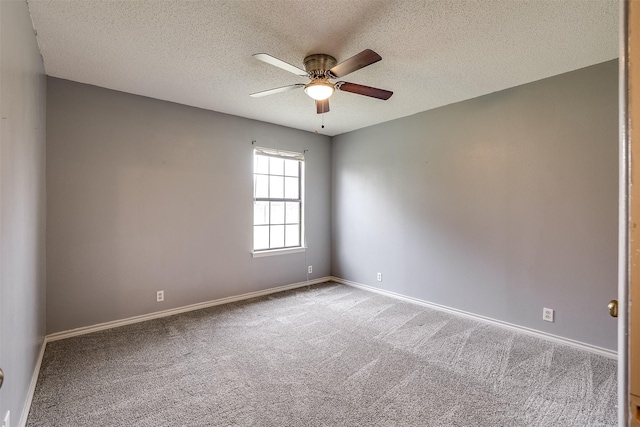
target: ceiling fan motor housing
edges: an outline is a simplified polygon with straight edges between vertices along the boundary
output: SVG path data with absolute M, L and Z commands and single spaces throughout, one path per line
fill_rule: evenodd
M 324 54 L 314 54 L 307 56 L 304 60 L 304 65 L 305 69 L 308 73 L 317 72 L 324 74 L 324 72 L 329 70 L 334 67 L 337 63 L 336 59 L 330 55 Z

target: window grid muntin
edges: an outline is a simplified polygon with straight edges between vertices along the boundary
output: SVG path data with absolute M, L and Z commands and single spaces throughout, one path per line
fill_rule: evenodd
M 254 244 L 254 252 L 296 248 L 302 247 L 302 212 L 303 208 L 302 197 L 302 159 L 291 159 L 287 157 L 254 152 L 254 210 L 255 208 L 255 202 L 268 202 L 268 223 L 256 225 L 254 212 Z M 271 160 L 267 161 L 267 173 L 257 173 L 256 171 L 259 157 L 282 159 L 284 161 L 288 160 L 297 162 L 297 175 L 288 175 L 287 170 L 286 163 L 283 163 L 283 173 L 275 175 L 271 174 Z M 271 198 L 271 176 L 283 177 L 282 187 L 282 194 L 286 196 L 285 187 L 286 178 L 296 178 L 298 198 Z M 261 249 L 255 249 L 255 231 L 256 227 L 267 227 L 268 232 L 267 235 L 268 247 Z M 275 202 L 284 202 L 284 223 L 280 224 L 272 224 L 272 204 Z M 271 234 L 273 226 L 279 226 L 283 227 L 283 242 L 284 246 L 271 247 L 272 236 Z M 256 197 L 256 184 L 258 175 L 267 177 L 267 197 Z M 298 217 L 298 222 L 294 223 L 287 222 L 287 202 L 298 203 L 297 215 Z M 287 246 L 287 225 L 297 225 L 297 245 Z

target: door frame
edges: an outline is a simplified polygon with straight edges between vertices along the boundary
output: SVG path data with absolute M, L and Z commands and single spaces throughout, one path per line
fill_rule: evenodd
M 631 403 L 631 384 L 637 384 L 638 364 L 630 365 L 638 356 L 631 357 L 630 351 L 638 352 L 638 348 L 632 348 L 631 342 L 637 342 L 638 328 L 637 324 L 632 325 L 631 320 L 638 321 L 638 308 L 631 314 L 631 295 L 636 295 L 640 284 L 640 228 L 634 228 L 635 224 L 640 222 L 640 139 L 636 134 L 640 135 L 633 126 L 640 130 L 640 89 L 631 85 L 632 74 L 638 82 L 640 62 L 639 50 L 640 16 L 640 0 L 620 0 L 619 73 L 619 229 L 618 312 L 618 426 L 628 427 L 633 420 L 630 413 Z M 637 185 L 633 186 L 634 177 Z M 631 340 L 632 335 L 635 341 Z

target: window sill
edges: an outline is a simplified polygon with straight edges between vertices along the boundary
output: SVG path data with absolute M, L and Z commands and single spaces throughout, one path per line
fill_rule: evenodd
M 273 256 L 289 254 L 294 253 L 305 252 L 307 247 L 297 247 L 295 248 L 281 249 L 261 251 L 257 252 L 252 252 L 253 259 L 254 258 Z

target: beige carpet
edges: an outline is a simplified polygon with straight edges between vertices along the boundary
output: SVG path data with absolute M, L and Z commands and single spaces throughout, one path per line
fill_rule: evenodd
M 616 362 L 610 359 L 342 285 L 329 283 L 53 342 L 47 346 L 27 426 L 424 426 L 528 426 L 616 426 Z

